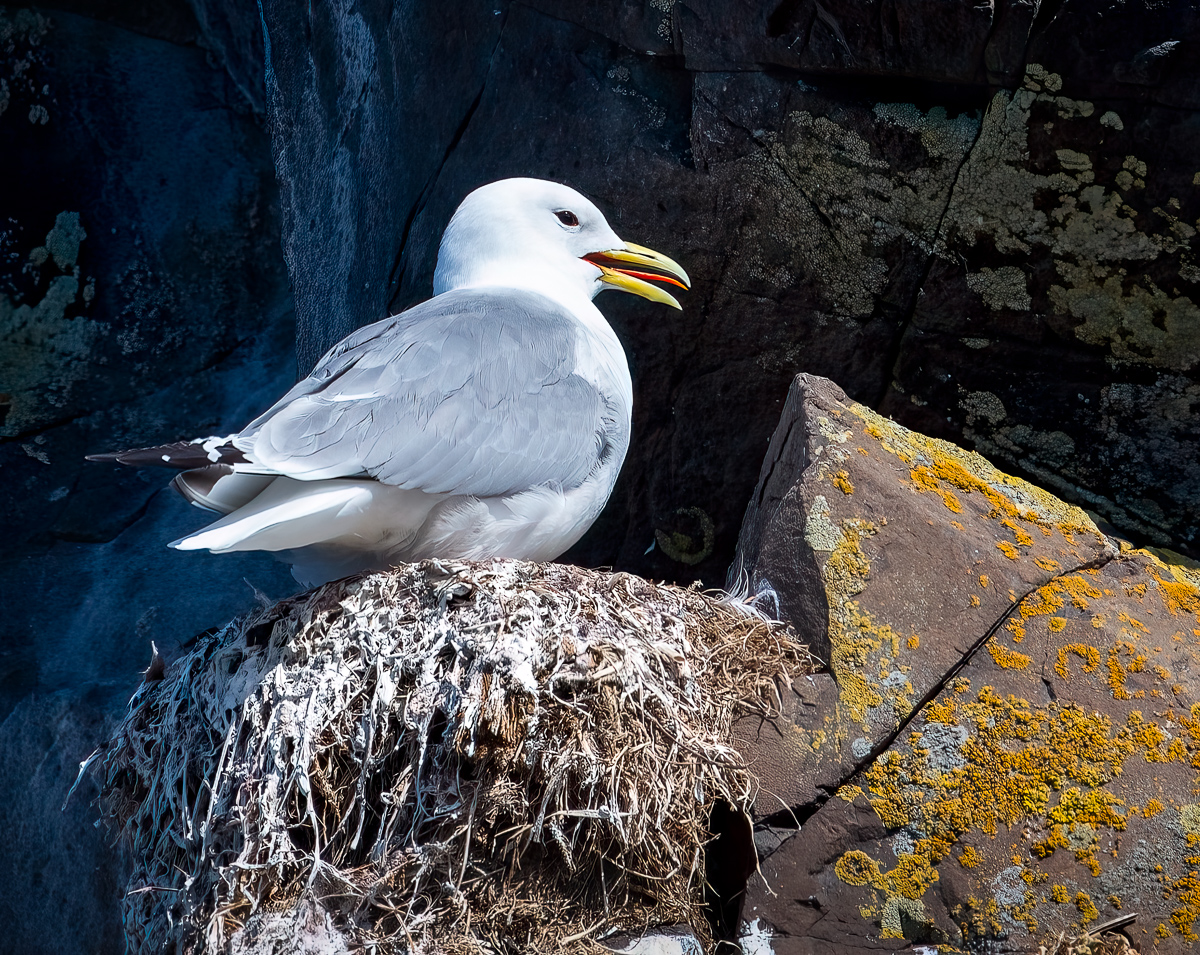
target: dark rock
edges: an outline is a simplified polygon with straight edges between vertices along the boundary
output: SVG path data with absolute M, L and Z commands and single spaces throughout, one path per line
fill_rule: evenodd
M 1176 462 L 1196 458 L 1200 309 L 1194 299 L 1195 218 L 1200 215 L 1191 166 L 1200 142 L 1190 113 L 1147 104 L 1130 111 L 1129 101 L 1072 99 L 1065 95 L 1069 78 L 1030 66 L 1023 89 L 998 93 L 958 180 L 941 229 L 947 255 L 934 259 L 900 347 L 892 385 L 880 407 L 907 425 L 940 437 L 967 440 L 994 460 L 1095 511 L 1139 540 L 1194 549 L 1200 514 L 1197 476 Z
M 734 547 L 740 510 L 790 377 L 802 370 L 838 379 L 849 395 L 928 433 L 972 445 L 1106 517 L 1137 538 L 1193 549 L 1199 491 L 1167 473 L 1171 461 L 1196 456 L 1186 425 L 1196 380 L 1190 342 L 1195 257 L 1191 106 L 1199 59 L 1187 56 L 1198 21 L 1190 4 L 964 3 L 640 3 L 474 4 L 400 20 L 372 7 L 314 9 L 310 20 L 268 0 L 263 9 L 274 52 L 269 117 L 285 195 L 285 245 L 297 292 L 303 365 L 354 327 L 427 297 L 440 232 L 460 198 L 483 181 L 517 174 L 563 179 L 596 198 L 622 235 L 676 255 L 697 279 L 682 316 L 662 316 L 641 303 L 601 299 L 632 356 L 637 406 L 633 449 L 609 510 L 570 556 L 658 577 L 718 579 Z M 1007 417 L 995 424 L 961 406 L 971 391 L 996 395 Z M 1162 451 L 1136 441 L 1148 429 Z
M 267 135 L 255 122 L 244 92 L 204 50 L 205 32 L 186 3 L 63 3 L 52 9 L 0 11 L 0 209 L 0 515 L 5 548 L 0 583 L 5 622 L 0 649 L 0 816 L 0 909 L 7 925 L 0 952 L 122 952 L 119 901 L 124 866 L 94 823 L 93 790 L 85 783 L 61 812 L 80 763 L 105 738 L 150 657 L 152 640 L 171 659 L 191 634 L 224 622 L 252 599 L 243 576 L 277 597 L 295 590 L 285 568 L 266 555 L 196 561 L 164 547 L 204 520 L 166 489 L 164 478 L 84 463 L 83 454 L 239 426 L 294 381 L 293 326 L 287 278 L 279 251 L 279 215 Z
M 111 713 L 100 699 L 67 691 L 24 698 L 0 724 L 0 759 L 4 768 L 3 795 L 0 801 L 0 911 L 6 925 L 0 948 L 5 953 L 54 952 L 68 953 L 125 951 L 119 912 L 127 873 L 123 860 L 111 849 L 109 836 L 95 826 L 97 785 L 84 778 L 68 802 L 67 796 L 79 772 L 79 764 L 112 729 Z

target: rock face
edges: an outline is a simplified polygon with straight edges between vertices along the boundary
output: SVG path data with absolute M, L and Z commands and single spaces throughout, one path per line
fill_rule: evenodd
M 762 873 L 752 878 L 742 907 L 743 934 L 776 953 L 893 950 L 898 940 L 1017 952 L 1126 912 L 1138 913 L 1128 932 L 1140 951 L 1185 952 L 1200 938 L 1200 807 L 1195 797 L 1200 771 L 1200 575 L 1178 556 L 1115 547 L 1081 511 L 953 446 L 915 434 L 855 403 L 827 381 L 801 375 L 794 385 L 747 514 L 735 566 L 757 598 L 798 623 L 830 667 L 785 693 L 782 719 L 740 723 L 743 751 L 765 771 L 756 813 Z
M 697 280 L 679 317 L 614 294 L 600 300 L 629 349 L 637 394 L 632 452 L 608 510 L 570 558 L 672 580 L 720 583 L 788 384 L 799 370 L 836 379 L 850 397 L 930 436 L 951 439 L 1114 523 L 1131 540 L 1199 556 L 1197 221 L 1198 16 L 1187 0 L 859 2 L 844 0 L 580 0 L 431 4 L 58 0 L 0 13 L 0 273 L 0 450 L 6 626 L 0 661 L 0 746 L 14 757 L 0 790 L 0 806 L 28 806 L 21 825 L 0 825 L 0 854 L 14 864 L 0 884 L 0 910 L 20 913 L 0 949 L 46 949 L 42 926 L 52 917 L 90 941 L 116 939 L 112 900 L 120 873 L 95 834 L 71 845 L 73 865 L 59 864 L 60 797 L 156 639 L 163 649 L 242 610 L 241 576 L 279 597 L 292 583 L 269 558 L 177 555 L 161 547 L 197 524 L 154 476 L 82 467 L 81 454 L 238 426 L 292 383 L 294 346 L 304 367 L 346 332 L 427 296 L 439 234 L 459 199 L 482 181 L 519 174 L 563 179 L 595 197 L 622 235 L 674 254 Z M 1016 515 L 1008 537 L 1020 560 L 988 552 L 1004 588 L 949 591 L 967 600 L 962 633 L 932 606 L 895 624 L 946 634 L 958 654 L 1011 589 L 1017 597 L 1104 556 L 1085 533 L 1073 545 Z M 908 691 L 869 696 L 859 750 L 887 746 L 906 706 L 939 691 L 938 663 Z M 949 573 L 969 556 L 935 516 L 943 490 L 969 511 L 977 499 L 935 473 L 921 545 Z M 797 619 L 828 612 L 822 576 L 796 555 L 797 587 L 770 579 Z M 889 609 L 882 595 L 862 596 L 874 620 Z M 865 758 L 850 754 L 819 785 Z M 35 769 L 46 794 L 24 795 Z M 80 867 L 99 874 L 79 890 Z
M 0 211 L 0 537 L 5 542 L 0 594 L 6 613 L 0 647 L 0 859 L 0 914 L 6 926 L 0 952 L 123 951 L 119 908 L 123 866 L 95 822 L 87 783 L 60 812 L 81 760 L 106 736 L 155 640 L 164 652 L 242 609 L 251 595 L 242 576 L 276 597 L 295 589 L 284 568 L 265 557 L 227 562 L 183 559 L 164 544 L 201 523 L 165 486 L 166 478 L 85 464 L 83 454 L 203 433 L 240 424 L 291 383 L 295 371 L 289 288 L 279 252 L 279 215 L 267 137 L 235 75 L 203 48 L 205 33 L 187 4 L 62 3 L 55 9 L 0 9 Z
M 470 3 L 400 15 L 385 5 L 323 4 L 302 15 L 291 4 L 263 0 L 271 51 L 267 110 L 284 192 L 284 242 L 296 289 L 303 366 L 350 329 L 427 296 L 439 234 L 459 199 L 481 182 L 517 174 L 563 179 L 596 198 L 621 235 L 677 256 L 697 281 L 681 316 L 666 317 L 610 294 L 601 300 L 632 355 L 636 401 L 634 446 L 611 508 L 571 556 L 661 577 L 719 579 L 733 549 L 744 503 L 790 378 L 800 370 L 832 377 L 853 397 L 931 435 L 955 440 L 1095 511 L 1139 539 L 1193 553 L 1200 496 L 1196 475 L 1178 463 L 1196 460 L 1197 310 L 1195 154 L 1200 60 L 1188 54 L 1200 23 L 1190 3 L 965 3 L 736 2 Z

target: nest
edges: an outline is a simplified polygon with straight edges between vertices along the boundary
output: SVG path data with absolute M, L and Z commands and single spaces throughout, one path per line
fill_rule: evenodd
M 698 592 L 563 565 L 500 561 L 473 564 L 428 561 L 323 587 L 235 621 L 167 668 L 153 664 L 99 765 L 104 815 L 129 844 L 135 869 L 124 903 L 130 952 L 313 952 L 444 953 L 598 950 L 595 938 L 685 921 L 705 933 L 703 855 L 710 811 L 719 800 L 744 811 L 755 797 L 755 779 L 728 740 L 731 720 L 740 713 L 773 710 L 778 679 L 812 671 L 811 660 L 784 628 Z

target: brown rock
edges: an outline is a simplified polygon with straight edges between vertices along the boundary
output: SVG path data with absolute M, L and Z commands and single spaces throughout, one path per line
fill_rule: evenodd
M 750 752 L 758 758 L 765 784 L 757 809 L 763 816 L 808 802 L 833 788 L 890 743 L 916 710 L 931 698 L 1018 601 L 1062 572 L 1098 565 L 1113 556 L 1112 546 L 1084 514 L 1027 483 L 997 472 L 980 456 L 910 432 L 847 398 L 832 382 L 802 374 L 795 381 L 748 510 L 734 567 L 745 569 L 749 588 L 770 611 L 790 620 L 830 669 L 784 693 L 784 719 L 774 724 L 741 723 Z
M 810 639 L 819 625 L 811 587 L 824 595 L 831 668 L 785 698 L 784 717 L 770 724 L 740 724 L 765 786 L 781 796 L 791 812 L 772 807 L 764 791 L 756 837 L 761 863 L 747 890 L 740 919 L 745 942 L 774 953 L 891 951 L 904 942 L 1028 952 L 1062 932 L 1072 936 L 1114 916 L 1137 913 L 1126 932 L 1141 952 L 1188 952 L 1200 937 L 1200 595 L 1196 567 L 1168 552 L 1116 551 L 1081 513 L 957 448 L 916 435 L 849 403 L 828 382 L 799 377 L 772 445 L 738 548 L 754 591 L 807 621 Z

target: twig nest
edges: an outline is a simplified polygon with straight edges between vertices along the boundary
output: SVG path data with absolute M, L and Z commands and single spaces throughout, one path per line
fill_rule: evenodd
M 101 765 L 105 815 L 130 843 L 134 867 L 125 916 L 131 951 L 242 952 L 372 950 L 377 952 L 586 951 L 604 934 L 688 921 L 703 932 L 703 858 L 710 808 L 720 799 L 741 810 L 754 800 L 756 781 L 727 738 L 733 716 L 774 707 L 777 679 L 812 671 L 810 659 L 784 628 L 699 592 L 564 565 L 501 561 L 468 564 L 430 561 L 323 587 L 235 621 L 141 686 Z

